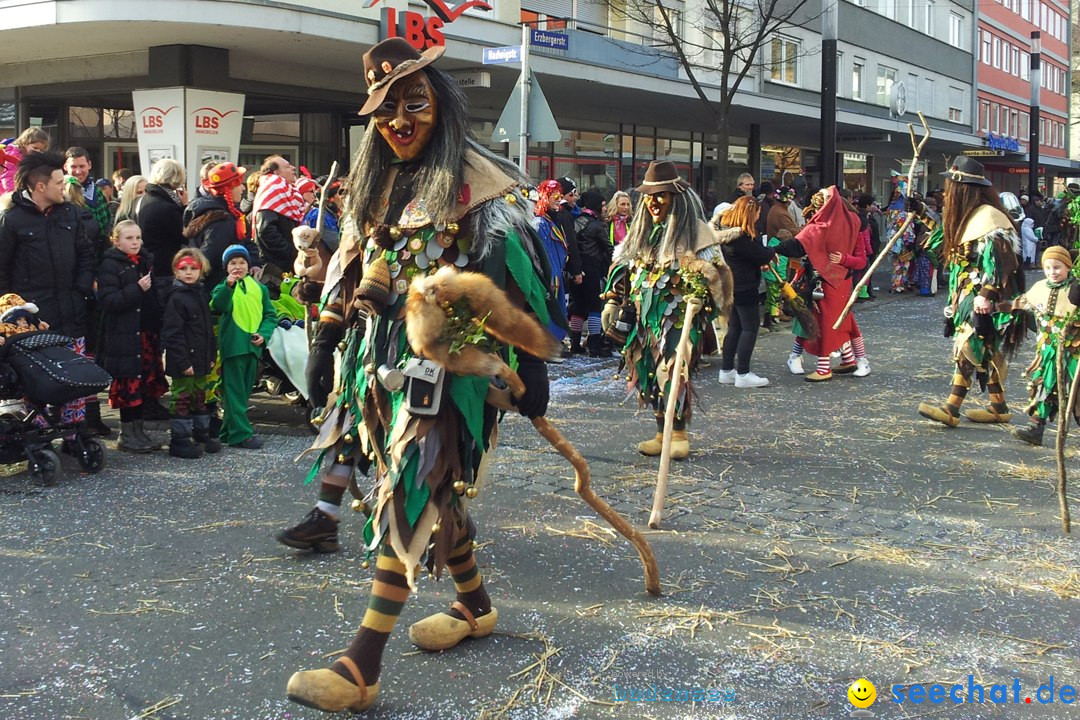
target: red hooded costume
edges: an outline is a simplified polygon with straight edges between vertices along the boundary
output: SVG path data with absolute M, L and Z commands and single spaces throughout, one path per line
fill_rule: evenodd
M 862 269 L 866 263 L 865 254 L 857 254 L 860 220 L 856 214 L 847 209 L 834 186 L 828 199 L 796 236 L 814 267 L 822 277 L 823 298 L 814 303 L 814 311 L 821 331 L 818 340 L 806 340 L 804 346 L 807 352 L 818 357 L 826 356 L 853 338 L 861 335 L 853 315 L 849 314 L 838 330 L 831 329 L 843 309 L 852 290 L 852 282 L 849 271 Z M 842 254 L 840 263 L 830 262 L 828 255 L 834 252 Z

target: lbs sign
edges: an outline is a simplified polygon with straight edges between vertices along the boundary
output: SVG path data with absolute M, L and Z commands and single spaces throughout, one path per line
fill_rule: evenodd
M 453 22 L 466 11 L 472 8 L 488 11 L 492 9 L 491 5 L 481 0 L 468 0 L 451 8 L 442 0 L 424 0 L 434 14 L 428 17 L 410 10 L 399 12 L 394 8 L 384 8 L 382 12 L 381 25 L 381 35 L 383 39 L 398 37 L 405 39 L 415 50 L 422 51 L 433 46 L 445 46 L 445 38 L 442 31 L 444 26 Z M 366 7 L 371 8 L 383 0 L 368 0 Z

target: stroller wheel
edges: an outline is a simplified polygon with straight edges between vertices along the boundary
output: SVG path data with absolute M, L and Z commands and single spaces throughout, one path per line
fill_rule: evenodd
M 105 461 L 104 449 L 100 441 L 91 438 L 83 441 L 83 452 L 75 455 L 82 471 L 93 474 L 98 472 L 104 467 Z
M 44 486 L 52 486 L 56 484 L 61 461 L 54 451 L 46 447 L 31 452 L 28 462 L 28 470 L 30 475 L 35 481 Z

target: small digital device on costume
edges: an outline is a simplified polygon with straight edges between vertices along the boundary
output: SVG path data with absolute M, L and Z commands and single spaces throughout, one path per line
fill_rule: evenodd
M 402 372 L 405 377 L 406 389 L 405 396 L 406 408 L 411 415 L 430 416 L 438 414 L 441 404 L 445 375 L 444 369 L 434 362 L 420 358 L 412 358 L 408 362 Z

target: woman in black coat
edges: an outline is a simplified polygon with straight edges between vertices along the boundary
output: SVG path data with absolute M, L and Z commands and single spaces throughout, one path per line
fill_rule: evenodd
M 720 235 L 723 254 L 733 274 L 734 290 L 734 305 L 722 349 L 722 362 L 719 377 L 720 384 L 733 384 L 741 389 L 768 386 L 768 379 L 750 372 L 749 366 L 760 324 L 760 296 L 761 266 L 765 265 L 775 256 L 775 249 L 766 247 L 756 238 L 754 229 L 761 209 L 752 197 L 742 197 L 712 221 Z
M 154 259 L 153 272 L 154 282 L 161 300 L 172 281 L 171 259 L 186 243 L 183 233 L 183 214 L 186 203 L 185 175 L 183 167 L 174 160 L 164 159 L 155 164 L 145 193 L 137 203 L 134 219 L 142 230 L 145 248 Z
M 587 346 L 589 357 L 608 357 L 611 353 L 605 350 L 601 321 L 603 302 L 599 297 L 611 263 L 613 250 L 609 237 L 607 223 L 602 219 L 604 202 L 602 194 L 595 191 L 586 191 L 577 199 L 581 213 L 575 220 L 575 232 L 580 264 L 583 277 L 580 283 L 568 282 L 568 289 L 572 299 L 572 310 L 570 319 L 572 347 L 580 348 L 581 327 L 587 322 Z

